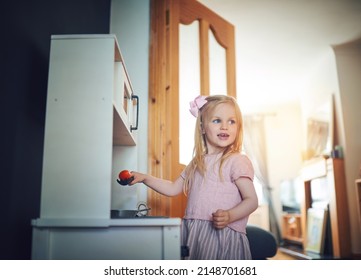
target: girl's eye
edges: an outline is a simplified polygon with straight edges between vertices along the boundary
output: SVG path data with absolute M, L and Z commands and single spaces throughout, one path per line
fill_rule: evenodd
M 229 120 L 229 124 L 235 124 L 237 122 L 234 120 Z
M 221 120 L 219 119 L 213 119 L 212 122 L 213 123 L 217 124 L 221 122 Z

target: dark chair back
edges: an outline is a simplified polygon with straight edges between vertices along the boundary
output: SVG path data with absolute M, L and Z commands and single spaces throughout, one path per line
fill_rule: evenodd
M 247 225 L 246 230 L 248 239 L 250 244 L 250 248 L 252 256 L 252 259 L 257 260 L 265 260 L 272 257 L 276 255 L 278 246 L 277 247 L 277 242 L 275 236 L 269 231 L 265 230 L 259 226 L 251 225 Z

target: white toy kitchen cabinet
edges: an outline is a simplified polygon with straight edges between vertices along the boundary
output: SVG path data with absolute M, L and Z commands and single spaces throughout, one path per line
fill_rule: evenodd
M 136 126 L 135 113 L 132 97 L 133 92 L 115 35 L 59 35 L 51 37 L 51 43 L 45 132 L 42 185 L 41 204 L 41 218 L 45 219 L 54 218 L 109 218 L 111 199 L 112 150 L 114 145 L 136 145 L 132 129 Z
M 44 146 L 40 217 L 32 221 L 33 232 L 32 259 L 180 259 L 180 219 L 157 217 L 118 219 L 111 219 L 112 195 L 112 184 L 115 180 L 114 160 L 128 162 L 128 157 L 115 153 L 117 145 L 136 147 L 136 131 L 138 126 L 139 102 L 138 98 L 134 93 L 115 35 L 56 35 L 51 37 L 51 41 Z

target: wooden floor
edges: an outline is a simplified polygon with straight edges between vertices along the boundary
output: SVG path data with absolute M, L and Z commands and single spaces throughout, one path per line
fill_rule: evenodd
M 290 255 L 279 250 L 278 250 L 276 255 L 268 260 L 296 260 L 305 259 L 307 258 L 298 257 L 294 257 Z M 349 258 L 346 259 L 348 260 L 361 260 L 361 254 L 354 254 Z
M 297 260 L 297 258 L 291 256 L 278 250 L 276 255 L 273 257 L 268 259 L 271 260 Z

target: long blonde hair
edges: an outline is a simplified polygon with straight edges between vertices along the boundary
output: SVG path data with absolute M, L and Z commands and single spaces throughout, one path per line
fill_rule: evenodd
M 185 180 L 184 191 L 186 194 L 189 192 L 193 177 L 196 171 L 200 172 L 203 176 L 205 174 L 206 170 L 204 159 L 205 154 L 208 154 L 205 136 L 202 123 L 208 123 L 215 109 L 218 105 L 227 103 L 233 105 L 235 110 L 236 116 L 237 129 L 238 133 L 236 135 L 235 141 L 224 149 L 220 161 L 219 175 L 222 177 L 221 169 L 226 159 L 233 154 L 241 152 L 243 139 L 243 121 L 241 112 L 236 100 L 234 97 L 223 95 L 214 95 L 206 97 L 207 102 L 199 111 L 196 123 L 194 138 L 195 141 L 193 153 L 193 158 L 186 168 L 185 173 Z

